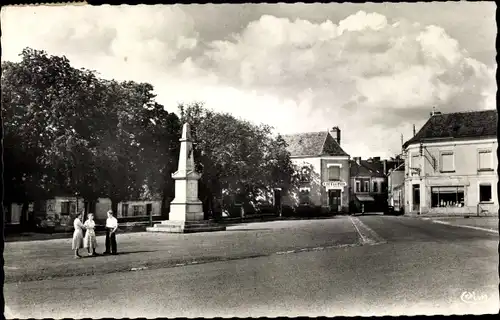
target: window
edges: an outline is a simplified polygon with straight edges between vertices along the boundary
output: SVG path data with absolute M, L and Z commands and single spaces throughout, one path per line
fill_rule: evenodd
M 364 181 L 364 188 L 363 192 L 367 192 L 371 191 L 369 189 L 369 181 Z
M 300 175 L 300 181 L 303 182 L 310 182 L 311 174 L 311 168 L 307 167 L 309 166 L 305 166 L 301 168 Z
M 355 183 L 355 192 L 361 192 L 361 182 L 358 180 L 356 180 Z
M 76 214 L 76 202 L 70 202 L 70 210 L 71 214 Z
M 68 201 L 63 201 L 65 202 L 61 202 L 61 215 L 69 215 L 70 211 L 70 202 Z
M 332 165 L 328 167 L 328 180 L 331 181 L 336 181 L 340 180 L 340 167 L 338 166 L 334 166 Z
M 460 186 L 454 186 L 452 187 L 431 187 L 431 207 L 464 207 L 464 187 Z
M 478 169 L 481 170 L 491 170 L 493 169 L 492 160 L 492 154 L 491 150 L 480 150 L 478 153 Z
M 135 216 L 139 216 L 144 215 L 144 206 L 142 205 L 134 205 L 133 208 L 133 215 Z
M 411 162 L 410 167 L 413 168 L 418 168 L 419 166 L 419 154 L 412 154 L 411 158 Z
M 303 205 L 308 204 L 310 204 L 310 191 L 308 188 L 304 188 L 299 191 L 299 204 Z
M 128 215 L 128 206 L 130 205 L 126 204 L 122 204 L 122 215 L 123 217 L 127 217 Z
M 373 184 L 372 191 L 376 193 L 377 191 L 378 193 L 378 183 L 375 181 L 373 181 Z
M 492 188 L 490 184 L 481 184 L 479 187 L 480 202 L 491 202 L 492 200 Z
M 441 165 L 441 172 L 453 172 L 455 171 L 454 166 L 454 156 L 453 152 L 443 152 L 442 154 L 441 152 L 441 157 L 440 161 Z

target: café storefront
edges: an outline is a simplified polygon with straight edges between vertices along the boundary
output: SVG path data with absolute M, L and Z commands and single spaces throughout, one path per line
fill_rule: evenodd
M 338 212 L 342 211 L 343 201 L 344 195 L 344 191 L 347 185 L 346 181 L 327 181 L 322 184 L 325 189 L 326 194 L 327 204 L 331 212 Z

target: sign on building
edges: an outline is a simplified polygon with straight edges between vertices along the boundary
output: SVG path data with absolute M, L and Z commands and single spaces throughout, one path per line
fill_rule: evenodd
M 347 184 L 346 182 L 342 181 L 326 181 L 328 182 L 323 182 L 323 186 L 328 190 L 329 189 L 340 189 L 344 188 Z

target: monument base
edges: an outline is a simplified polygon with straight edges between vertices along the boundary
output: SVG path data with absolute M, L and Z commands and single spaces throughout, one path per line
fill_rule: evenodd
M 160 223 L 156 224 L 152 227 L 145 228 L 149 232 L 175 233 L 190 233 L 203 232 L 222 231 L 226 231 L 226 226 L 218 224 L 210 220 L 192 221 L 169 220 L 165 220 Z

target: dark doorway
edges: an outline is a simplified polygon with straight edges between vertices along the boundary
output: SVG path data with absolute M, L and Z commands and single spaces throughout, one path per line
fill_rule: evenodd
M 12 220 L 11 217 L 12 216 L 11 209 L 12 205 L 11 204 L 7 206 L 4 206 L 4 211 L 5 223 L 6 223 L 10 224 Z
M 150 203 L 149 202 L 146 206 L 146 212 L 147 216 L 150 216 L 152 212 L 152 204 Z
M 335 213 L 339 212 L 339 207 L 341 203 L 341 191 L 339 190 L 329 190 L 328 193 L 328 204 L 331 212 L 335 212 Z
M 412 196 L 413 206 L 412 211 L 420 211 L 420 184 L 414 184 L 412 187 Z
M 281 213 L 282 203 L 281 190 L 279 189 L 274 189 L 273 200 L 273 204 L 276 211 L 276 213 L 280 214 Z

